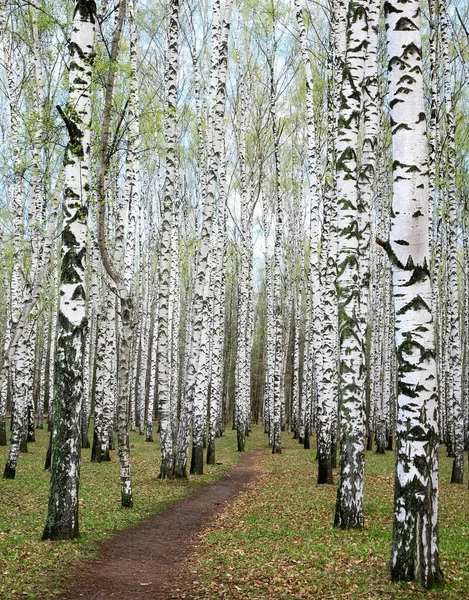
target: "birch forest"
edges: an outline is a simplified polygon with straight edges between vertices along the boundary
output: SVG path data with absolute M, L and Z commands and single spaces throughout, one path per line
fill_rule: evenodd
M 43 506 L 42 540 L 70 540 L 79 537 L 80 471 L 84 458 L 98 464 L 116 460 L 121 495 L 115 495 L 116 510 L 139 508 L 130 435 L 135 432 L 151 448 L 154 479 L 170 487 L 203 475 L 207 465 L 217 465 L 219 442 L 232 431 L 239 454 L 250 451 L 253 430 L 262 428 L 264 447 L 279 456 L 287 439 L 313 453 L 315 485 L 336 486 L 335 508 L 327 525 L 341 531 L 365 528 L 365 467 L 370 453 L 395 455 L 392 531 L 388 577 L 429 588 L 444 581 L 439 544 L 439 485 L 451 482 L 453 496 L 467 493 L 465 454 L 469 449 L 469 3 L 459 0 L 0 0 L 0 446 L 5 446 L 3 479 L 19 486 L 25 457 L 40 430 L 47 430 L 48 448 L 40 460 L 48 473 L 48 506 Z M 439 454 L 452 460 L 451 477 L 439 476 Z

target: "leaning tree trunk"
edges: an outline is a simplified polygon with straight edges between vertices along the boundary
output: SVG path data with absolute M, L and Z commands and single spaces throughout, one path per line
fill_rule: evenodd
M 438 542 L 438 412 L 433 320 L 431 310 L 431 283 L 429 269 L 428 202 L 428 157 L 422 69 L 419 9 L 418 0 L 403 3 L 393 0 L 386 4 L 387 43 L 393 149 L 393 199 L 390 240 L 382 243 L 388 252 L 393 270 L 396 345 L 397 349 L 399 390 L 396 432 L 396 463 L 391 576 L 394 581 L 418 581 L 427 588 L 442 579 L 439 563 Z
M 65 163 L 64 217 L 62 239 L 59 321 L 54 388 L 54 425 L 52 437 L 51 480 L 48 512 L 43 539 L 72 539 L 79 535 L 78 511 L 81 443 L 80 434 L 81 405 L 83 393 L 82 378 L 86 313 L 84 261 L 86 252 L 86 227 L 89 187 L 91 101 L 90 90 L 95 50 L 96 10 L 95 2 L 82 0 L 76 4 L 70 48 L 69 96 L 65 111 L 60 110 L 68 131 L 69 140 L 65 152 Z
M 120 466 L 120 479 L 121 505 L 124 509 L 133 507 L 128 426 L 128 408 L 130 379 L 129 375 L 131 354 L 131 347 L 134 311 L 134 301 L 131 284 L 132 276 L 132 266 L 131 259 L 134 255 L 135 215 L 138 211 L 129 211 L 129 222 L 126 240 L 124 235 L 125 203 L 120 203 L 117 214 L 114 255 L 114 265 L 111 260 L 106 242 L 106 202 L 105 183 L 109 165 L 109 143 L 112 103 L 119 43 L 127 5 L 126 0 L 116 0 L 116 24 L 111 47 L 103 113 L 99 153 L 99 167 L 96 186 L 99 212 L 98 241 L 103 265 L 114 285 L 114 291 L 119 298 L 120 330 L 119 334 L 117 407 L 116 411 L 117 423 L 118 451 Z M 126 175 L 127 182 L 131 181 L 132 185 L 126 186 L 126 199 L 130 205 L 139 206 L 138 151 L 138 116 L 135 112 L 139 106 L 135 103 L 135 81 L 132 85 L 131 113 L 129 139 L 129 153 L 131 153 Z M 134 3 L 129 0 L 132 23 Z M 124 263 L 124 245 L 126 245 L 126 259 Z

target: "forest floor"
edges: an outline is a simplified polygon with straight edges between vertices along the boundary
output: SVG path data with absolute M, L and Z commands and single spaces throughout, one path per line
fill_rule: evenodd
M 111 451 L 111 462 L 94 463 L 90 461 L 90 449 L 82 449 L 79 506 L 80 537 L 71 541 L 57 542 L 41 541 L 46 516 L 49 491 L 49 473 L 43 469 L 50 434 L 45 430 L 36 430 L 36 442 L 28 444 L 28 453 L 20 455 L 15 480 L 5 480 L 0 477 L 0 600 L 33 600 L 59 597 L 65 589 L 64 584 L 78 563 L 95 559 L 104 542 L 117 534 L 126 538 L 130 531 L 163 511 L 177 501 L 192 496 L 218 480 L 235 467 L 242 457 L 236 450 L 236 432 L 227 429 L 226 435 L 217 439 L 216 465 L 204 465 L 204 474 L 200 476 L 189 475 L 187 480 L 166 481 L 158 479 L 160 456 L 159 436 L 155 434 L 155 443 L 148 443 L 136 432 L 130 432 L 134 506 L 132 510 L 120 508 L 119 464 L 116 451 Z M 249 448 L 267 451 L 263 432 L 256 428 L 249 439 Z M 0 447 L 0 464 L 5 465 L 9 447 Z M 159 581 L 164 579 L 166 574 L 155 565 L 154 572 Z M 183 551 L 187 537 L 179 538 L 179 551 Z M 155 581 L 151 578 L 141 583 Z
M 193 553 L 195 540 L 214 518 L 216 514 L 221 512 L 257 474 L 259 449 L 242 455 L 238 465 L 226 473 L 223 478 L 212 484 L 198 489 L 191 497 L 173 502 L 162 512 L 148 519 L 138 526 L 118 532 L 110 539 L 100 544 L 97 558 L 81 562 L 75 567 L 62 583 L 65 592 L 53 597 L 62 600 L 79 600 L 83 598 L 90 600 L 172 600 L 193 598 L 190 593 L 195 577 L 187 566 Z
M 450 484 L 452 460 L 446 456 L 445 446 L 440 447 L 440 508 L 439 513 L 440 563 L 445 579 L 444 585 L 427 591 L 413 582 L 391 583 L 389 579 L 393 511 L 394 451 L 381 455 L 366 451 L 365 502 L 365 527 L 361 530 L 341 530 L 333 527 L 337 489 L 336 485 L 318 485 L 313 439 L 310 450 L 305 450 L 286 433 L 282 435 L 282 454 L 263 453 L 259 458 L 261 473 L 210 525 L 200 538 L 190 566 L 197 577 L 191 597 L 199 600 L 469 600 L 469 491 L 467 485 Z M 333 481 L 337 484 L 337 470 Z
M 23 455 L 15 481 L 0 481 L 0 599 L 97 600 L 111 599 L 134 600 L 311 600 L 469 600 L 469 487 L 449 484 L 452 462 L 440 448 L 440 558 L 446 584 L 430 591 L 424 590 L 414 583 L 390 584 L 388 572 L 391 543 L 394 453 L 366 452 L 365 529 L 358 531 L 341 531 L 332 527 L 336 495 L 336 485 L 316 485 L 315 449 L 305 450 L 287 433 L 282 434 L 282 454 L 271 455 L 261 430 L 256 428 L 247 439 L 247 454 L 236 453 L 236 433 L 230 430 L 217 443 L 217 466 L 206 466 L 204 476 L 190 476 L 188 481 L 158 481 L 158 444 L 146 444 L 140 436 L 131 433 L 135 505 L 131 511 L 119 508 L 118 462 L 114 455 L 111 463 L 90 464 L 87 450 L 83 459 L 80 512 L 82 536 L 75 542 L 40 542 L 47 503 L 48 475 L 41 470 L 47 434 L 41 431 L 27 456 Z M 0 460 L 6 456 L 7 449 L 0 448 Z

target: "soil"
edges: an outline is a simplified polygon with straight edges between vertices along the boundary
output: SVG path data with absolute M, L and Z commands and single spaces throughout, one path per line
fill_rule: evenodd
M 69 574 L 63 584 L 64 592 L 53 600 L 109 600 L 190 600 L 192 583 L 197 579 L 197 574 L 191 571 L 189 561 L 198 537 L 218 513 L 242 491 L 246 484 L 253 480 L 258 473 L 256 466 L 259 451 L 251 451 L 242 455 L 237 466 L 228 472 L 218 482 L 199 488 L 191 497 L 171 503 L 164 511 L 148 519 L 136 527 L 120 531 L 107 541 L 100 543 L 97 558 L 80 562 Z

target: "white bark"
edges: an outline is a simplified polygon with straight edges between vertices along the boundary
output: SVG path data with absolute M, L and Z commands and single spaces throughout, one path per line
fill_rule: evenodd
M 91 105 L 90 88 L 95 51 L 96 7 L 94 2 L 82 1 L 76 4 L 70 49 L 69 96 L 63 116 L 68 132 L 69 139 L 65 153 L 65 174 L 64 215 L 62 241 L 60 293 L 60 315 L 57 348 L 57 365 L 54 382 L 54 425 L 52 437 L 51 482 L 48 513 L 43 538 L 52 539 L 69 539 L 79 536 L 78 512 L 80 465 L 80 424 L 83 389 L 82 384 L 84 332 L 86 325 L 86 314 L 84 264 L 86 249 L 86 223 L 89 189 L 88 182 L 89 172 Z
M 344 528 L 361 528 L 364 524 L 364 418 L 365 401 L 364 390 L 365 335 L 361 318 L 360 273 L 360 233 L 361 217 L 357 184 L 358 170 L 358 133 L 367 44 L 369 40 L 368 5 L 363 2 L 350 3 L 348 9 L 347 54 L 343 72 L 343 76 L 337 145 L 337 187 L 338 209 L 338 267 L 337 276 L 340 352 L 339 366 L 341 399 L 340 404 L 340 477 L 336 504 L 335 525 Z
M 251 220 L 252 206 L 252 200 L 248 186 L 246 168 L 246 107 L 244 93 L 244 83 L 241 75 L 239 94 L 240 98 L 239 137 L 239 147 L 238 151 L 239 157 L 241 203 L 240 250 L 240 274 L 238 290 L 237 351 L 235 382 L 235 408 L 238 451 L 244 453 L 248 425 L 250 406 L 250 384 L 249 317 L 250 261 Z
M 446 136 L 447 157 L 445 168 L 445 175 L 447 184 L 448 222 L 447 226 L 448 244 L 448 300 L 449 338 L 450 346 L 449 353 L 450 389 L 450 400 L 452 407 L 453 430 L 452 441 L 452 450 L 454 458 L 451 483 L 463 483 L 464 461 L 464 439 L 462 405 L 462 376 L 461 333 L 459 311 L 458 275 L 458 240 L 459 230 L 457 218 L 456 165 L 456 152 L 455 143 L 456 127 L 451 86 L 451 71 L 448 41 L 448 25 L 446 0 L 440 0 L 441 30 L 442 49 L 444 68 L 445 103 L 447 127 Z
M 219 52 L 216 101 L 214 106 L 213 127 L 213 139 L 209 152 L 207 179 L 207 194 L 203 209 L 203 218 L 202 229 L 194 287 L 192 311 L 193 319 L 190 354 L 188 362 L 185 396 L 185 401 L 188 405 L 187 412 L 191 413 L 198 376 L 198 368 L 201 344 L 205 343 L 206 333 L 203 328 L 203 308 L 206 300 L 205 293 L 205 281 L 207 269 L 209 264 L 210 244 L 218 174 L 223 146 L 222 141 L 222 129 L 225 107 L 225 93 L 227 62 L 228 36 L 231 22 L 232 0 L 227 0 L 225 7 L 225 13 L 220 38 L 219 48 L 213 48 L 214 52 Z M 185 477 L 189 440 L 188 423 L 186 417 L 181 418 L 178 433 L 176 459 L 176 473 L 178 477 Z M 196 445 L 192 448 L 196 455 L 193 462 L 194 472 L 203 473 L 203 449 L 200 443 L 200 434 Z M 214 5 L 214 19 L 216 23 L 216 12 L 219 8 L 219 1 L 215 0 Z M 201 425 L 200 418 L 196 422 Z
M 158 364 L 158 409 L 160 426 L 161 448 L 161 459 L 160 478 L 170 479 L 174 478 L 174 465 L 175 461 L 173 431 L 171 420 L 171 337 L 170 316 L 172 308 L 170 304 L 170 298 L 171 232 L 177 185 L 176 129 L 177 121 L 177 77 L 179 65 L 178 37 L 179 33 L 179 0 L 171 0 L 167 44 L 167 68 L 165 78 L 167 110 L 165 131 L 166 153 L 166 174 L 163 199 L 163 212 L 159 267 L 158 346 L 157 360 Z
M 393 270 L 396 345 L 399 364 L 398 370 L 399 384 L 396 436 L 396 462 L 393 543 L 391 562 L 391 576 L 393 580 L 417 580 L 427 588 L 441 579 L 438 554 L 438 412 L 436 389 L 436 370 L 434 346 L 434 331 L 431 310 L 431 284 L 429 271 L 428 206 L 428 154 L 424 105 L 419 12 L 418 1 L 412 0 L 404 4 L 396 2 L 389 3 L 386 10 L 388 65 L 393 146 L 393 200 L 390 241 L 384 244 L 390 257 Z

